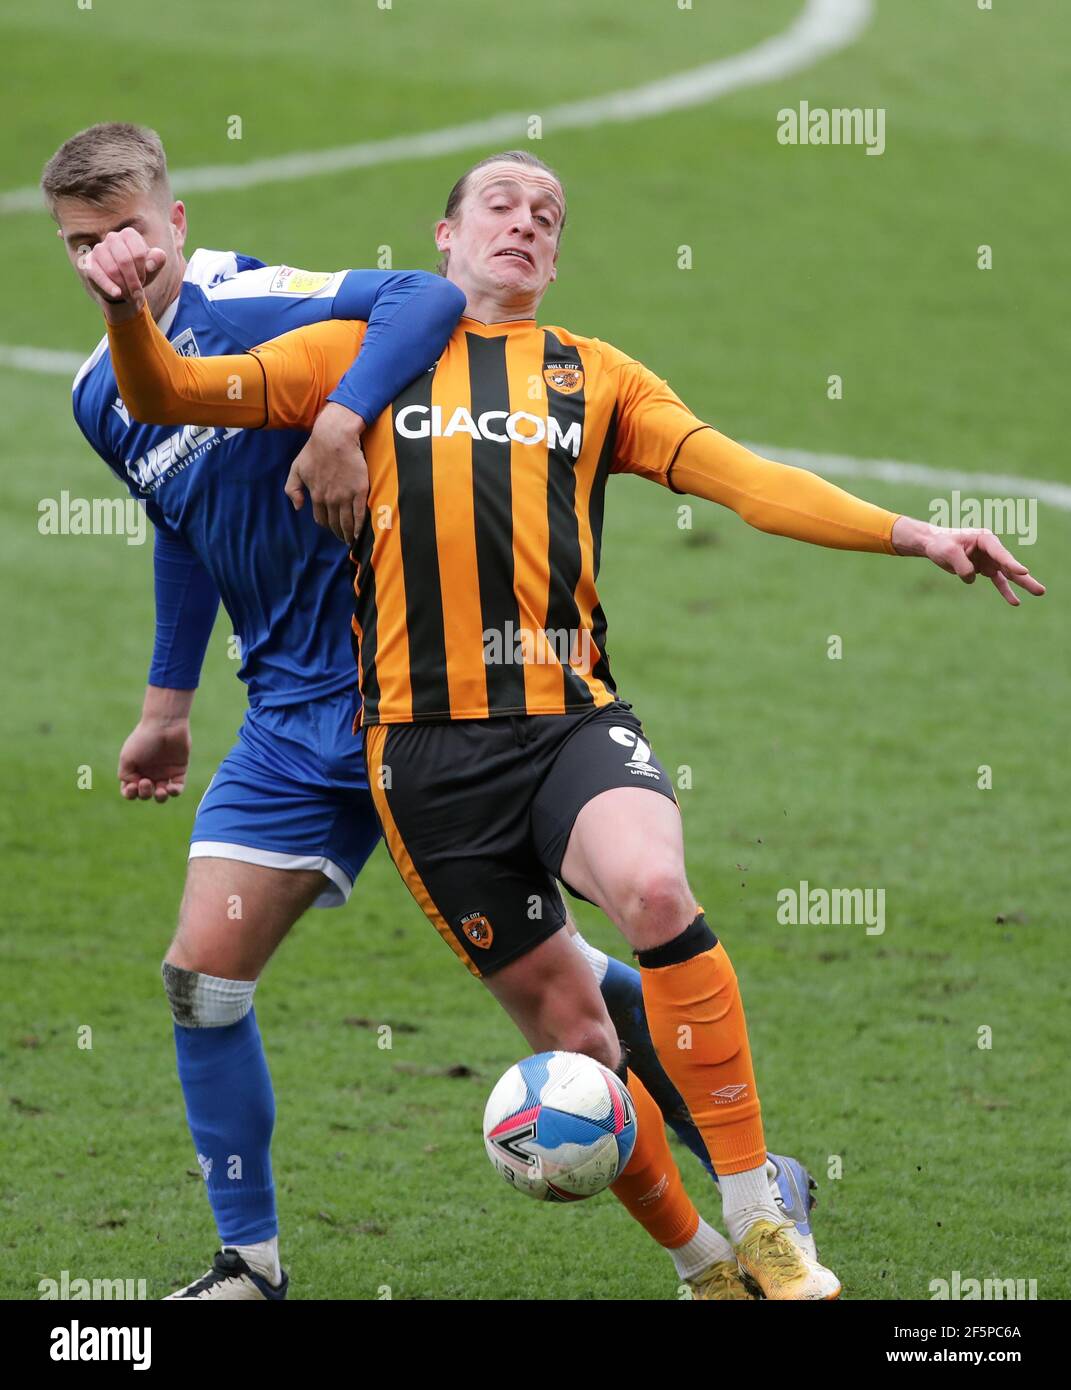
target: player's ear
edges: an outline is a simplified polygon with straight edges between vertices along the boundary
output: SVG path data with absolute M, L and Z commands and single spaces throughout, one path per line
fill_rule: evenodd
M 185 207 L 183 201 L 177 200 L 172 205 L 170 212 L 170 220 L 174 244 L 176 251 L 181 252 L 185 243 L 187 232 L 187 225 Z
M 440 251 L 445 251 L 449 249 L 451 229 L 452 230 L 449 220 L 444 218 L 439 220 L 436 225 L 435 232 L 435 240 L 436 248 Z

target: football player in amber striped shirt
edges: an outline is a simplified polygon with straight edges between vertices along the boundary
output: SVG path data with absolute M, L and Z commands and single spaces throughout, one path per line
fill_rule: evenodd
M 805 471 L 761 459 L 713 430 L 641 364 L 600 340 L 535 323 L 536 308 L 555 273 L 566 198 L 554 172 L 524 152 L 484 160 L 458 181 L 436 233 L 449 279 L 467 294 L 466 311 L 434 370 L 402 392 L 363 436 L 370 486 L 368 519 L 356 546 L 356 613 L 368 772 L 392 857 L 411 892 L 445 940 L 494 993 L 536 1049 L 563 1047 L 621 1067 L 620 1047 L 596 986 L 567 939 L 557 881 L 603 908 L 639 958 L 647 1016 L 658 1057 L 688 1105 L 720 1179 L 724 1211 L 739 1271 L 769 1299 L 816 1300 L 840 1295 L 836 1276 L 789 1238 L 767 1181 L 759 1102 L 737 977 L 686 878 L 680 816 L 671 783 L 609 671 L 605 618 L 596 592 L 605 483 L 623 471 L 727 505 L 759 529 L 833 548 L 927 557 L 968 582 L 981 573 L 1014 605 L 1011 582 L 1036 595 L 1044 590 L 989 532 L 940 528 L 877 508 Z M 177 359 L 142 312 L 109 332 L 122 394 L 132 413 L 155 421 L 307 428 L 360 346 L 362 326 L 325 324 L 299 330 L 238 358 Z M 645 1139 L 615 1191 L 658 1239 L 682 1242 L 695 1227 L 647 1095 L 629 1073 Z M 641 1207 L 658 1188 L 660 1232 Z

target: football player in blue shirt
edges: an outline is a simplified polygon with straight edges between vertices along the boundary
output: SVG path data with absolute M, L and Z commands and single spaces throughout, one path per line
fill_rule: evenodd
M 131 420 L 118 394 L 105 339 L 79 371 L 74 386 L 74 414 L 89 443 L 145 507 L 155 530 L 156 633 L 142 715 L 120 753 L 119 778 L 124 797 L 165 801 L 183 790 L 190 748 L 189 715 L 220 598 L 233 623 L 250 704 L 236 745 L 216 773 L 193 821 L 188 875 L 176 933 L 163 967 L 188 1118 L 226 1258 L 193 1288 L 207 1297 L 283 1297 L 270 1152 L 275 1100 L 252 1005 L 255 981 L 284 935 L 308 907 L 342 905 L 380 835 L 352 725 L 357 705 L 355 666 L 346 636 L 352 604 L 346 548 L 313 519 L 323 499 L 296 511 L 283 489 L 306 434 L 143 426 Z M 81 274 L 86 250 L 114 229 L 133 228 L 167 253 L 148 290 L 152 313 L 178 351 L 192 355 L 241 351 L 269 336 L 331 316 L 367 318 L 374 338 L 336 392 L 339 413 L 359 432 L 401 388 L 435 362 L 459 315 L 465 298 L 441 278 L 425 273 L 364 271 L 312 274 L 229 252 L 198 251 L 185 259 L 185 209 L 172 198 L 163 148 L 154 131 L 107 123 L 67 140 L 46 166 L 41 185 L 72 263 Z M 234 1178 L 233 1155 L 241 1157 L 241 1178 Z
M 119 780 L 125 798 L 165 802 L 183 791 L 190 748 L 189 715 L 220 598 L 233 622 L 250 703 L 237 743 L 218 769 L 196 813 L 178 926 L 163 967 L 187 1116 L 222 1245 L 209 1272 L 170 1297 L 186 1299 L 280 1299 L 285 1295 L 270 1157 L 275 1101 L 253 1006 L 256 981 L 279 942 L 308 907 L 343 905 L 380 834 L 352 721 L 358 705 L 355 665 L 347 636 L 352 599 L 346 548 L 317 519 L 352 537 L 362 518 L 342 515 L 329 490 L 310 490 L 313 507 L 302 507 L 299 453 L 309 438 L 304 433 L 144 426 L 131 419 L 118 393 L 105 338 L 79 372 L 74 385 L 74 416 L 90 444 L 145 507 L 154 526 L 155 642 L 141 718 L 120 753 Z M 128 228 L 164 253 L 146 288 L 151 312 L 177 351 L 194 356 L 236 353 L 293 328 L 329 317 L 368 320 L 366 343 L 317 423 L 317 448 L 350 456 L 348 445 L 409 382 L 435 362 L 465 304 L 462 294 L 444 279 L 419 272 L 310 273 L 228 252 L 197 251 L 185 260 L 186 210 L 172 198 L 160 137 L 145 128 L 115 123 L 93 126 L 66 142 L 46 165 L 41 186 L 70 259 L 91 296 L 123 297 L 119 283 L 88 282 L 86 253 L 109 235 Z M 649 1043 L 637 972 L 578 940 L 598 977 L 633 1064 L 675 1131 L 710 1169 L 704 1146 Z M 770 1184 L 803 1241 L 810 1242 L 808 1174 L 795 1160 L 770 1156 Z M 728 1296 L 716 1278 L 705 1297 Z

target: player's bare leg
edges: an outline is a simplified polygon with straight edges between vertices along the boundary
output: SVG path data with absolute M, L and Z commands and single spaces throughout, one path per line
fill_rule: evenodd
M 175 1022 L 176 1048 L 188 1119 L 223 1246 L 210 1272 L 169 1297 L 217 1300 L 282 1298 L 287 1280 L 280 1267 L 269 1144 L 274 1121 L 274 1098 L 253 1009 L 253 994 L 260 974 L 292 926 L 324 890 L 328 881 L 317 871 L 276 869 L 224 858 L 191 858 L 177 928 L 163 965 L 164 983 Z
M 630 1162 L 611 1189 L 629 1212 L 670 1255 L 680 1278 L 688 1283 L 698 1299 L 741 1300 L 753 1297 L 739 1277 L 730 1244 L 702 1218 L 687 1195 L 666 1139 L 661 1113 L 640 1079 L 630 1069 L 624 1077 L 637 1108 L 637 1143 Z M 511 1017 L 534 1051 L 561 1050 L 587 1054 L 621 1075 L 622 1049 L 593 973 L 566 931 L 561 930 L 483 982 Z
M 175 933 L 164 962 L 186 969 L 235 980 L 256 980 L 293 925 L 331 883 L 318 871 L 278 869 L 225 858 L 198 857 L 190 860 Z
M 743 1270 L 757 1280 L 768 1298 L 785 1299 L 835 1298 L 841 1290 L 837 1279 L 785 1237 L 783 1217 L 772 1200 L 766 1170 L 766 1147 L 743 1010 L 735 973 L 721 943 L 715 939 L 687 882 L 680 815 L 674 801 L 645 788 L 612 788 L 590 799 L 577 815 L 561 866 L 562 880 L 606 911 L 638 954 L 649 1026 L 661 1063 L 684 1098 L 706 1143 L 721 1186 L 726 1223 Z
M 583 963 L 566 930 L 555 934 L 516 961 L 482 981 L 506 1011 L 535 1050 L 563 1050 L 589 1055 L 616 1072 L 621 1063 L 621 1046 L 592 971 Z

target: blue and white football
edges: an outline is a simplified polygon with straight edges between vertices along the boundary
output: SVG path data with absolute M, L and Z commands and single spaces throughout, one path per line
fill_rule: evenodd
M 510 1067 L 492 1090 L 484 1114 L 484 1145 L 494 1167 L 512 1186 L 537 1200 L 571 1202 L 598 1194 L 615 1181 L 629 1162 L 636 1141 L 636 1111 L 630 1094 L 616 1075 L 592 1058 L 562 1050 L 533 1055 Z

